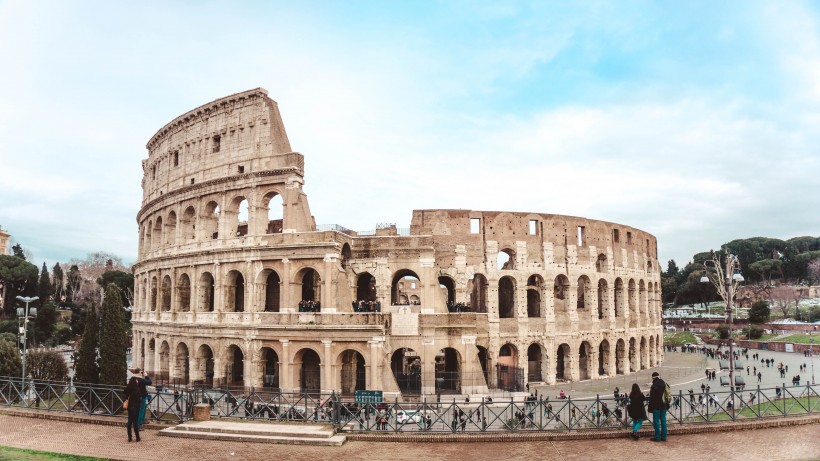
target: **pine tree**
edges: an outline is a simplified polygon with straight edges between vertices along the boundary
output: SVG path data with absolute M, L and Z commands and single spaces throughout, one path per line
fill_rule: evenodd
M 53 268 L 52 272 L 54 295 L 55 303 L 59 303 L 62 301 L 64 280 L 64 275 L 61 267 L 59 263 L 56 263 Z
M 104 300 L 101 314 L 100 329 L 100 383 L 111 385 L 124 385 L 127 377 L 126 372 L 126 342 L 125 313 L 122 304 L 119 290 L 115 284 L 111 283 L 106 288 Z
M 41 270 L 39 278 L 37 295 L 39 298 L 38 302 L 41 307 L 48 302 L 53 293 L 53 289 L 50 278 L 50 275 L 46 266 L 46 263 L 44 262 Z
M 99 339 L 99 330 L 95 307 L 93 303 L 88 309 L 86 316 L 85 329 L 83 333 L 75 365 L 76 377 L 76 381 L 84 383 L 95 384 L 99 383 L 99 369 L 97 361 L 97 351 Z

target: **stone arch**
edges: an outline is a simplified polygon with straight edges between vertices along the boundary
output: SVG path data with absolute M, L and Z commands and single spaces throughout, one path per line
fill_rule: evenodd
M 542 382 L 546 381 L 544 372 L 548 370 L 547 363 L 547 356 L 545 348 L 538 342 L 530 344 L 527 350 L 527 360 L 528 364 L 527 373 L 527 382 Z
M 200 224 L 202 235 L 204 239 L 217 239 L 219 236 L 219 220 L 221 212 L 220 208 L 217 202 L 213 201 L 209 201 L 206 205 L 203 213 L 200 219 Z
M 543 306 L 544 299 L 543 292 L 545 283 L 543 277 L 537 274 L 533 274 L 528 278 L 527 285 L 527 316 L 531 318 L 542 317 L 545 310 Z
M 438 351 L 435 358 L 435 389 L 437 394 L 461 394 L 461 371 L 462 367 L 460 354 L 457 350 L 451 347 L 446 347 Z
M 648 368 L 648 355 L 647 342 L 645 337 L 641 337 L 639 345 L 640 349 L 640 369 L 642 370 Z
M 181 236 L 182 242 L 189 242 L 196 239 L 196 209 L 192 206 L 188 206 L 183 213 L 180 223 Z
M 500 272 L 500 270 L 515 270 L 515 251 L 509 248 L 503 248 L 498 252 L 497 257 L 497 268 Z
M 377 281 L 375 277 L 368 272 L 363 272 L 358 274 L 356 281 L 357 288 L 356 289 L 356 301 L 375 302 L 377 299 Z
M 318 271 L 312 267 L 308 266 L 299 270 L 295 276 L 295 281 L 299 288 L 300 300 L 304 302 L 311 302 L 315 303 L 321 301 L 322 291 L 322 281 Z M 319 311 L 314 305 L 314 311 Z
M 152 233 L 153 227 L 153 223 L 150 219 L 144 229 L 144 252 L 149 253 L 153 248 Z
M 590 279 L 585 275 L 581 275 L 578 280 L 577 295 L 577 308 L 591 311 L 592 307 L 591 305 L 593 301 L 592 290 Z
M 580 344 L 578 356 L 579 374 L 579 380 L 588 380 L 592 378 L 592 368 L 593 364 L 591 359 L 592 351 L 592 347 L 588 341 L 584 341 Z
M 158 281 L 158 279 L 154 275 L 151 279 L 150 292 L 150 310 L 154 312 L 157 308 Z
M 260 354 L 262 362 L 261 365 L 262 384 L 264 388 L 271 388 L 276 389 L 280 388 L 280 375 L 279 373 L 280 361 L 278 353 L 272 347 L 262 347 L 260 350 Z
M 245 354 L 241 347 L 235 344 L 229 344 L 225 351 L 225 374 L 227 384 L 232 387 L 244 387 L 245 381 L 244 370 Z
M 404 299 L 409 300 L 410 295 L 421 293 L 422 288 L 420 279 L 414 271 L 407 269 L 400 269 L 393 276 L 391 286 L 391 303 L 395 305 L 398 304 L 402 304 Z M 401 298 L 403 294 L 406 298 Z
M 340 257 L 340 263 L 343 269 L 347 269 L 349 267 L 350 261 L 352 258 L 352 251 L 350 246 L 348 243 L 344 243 L 341 250 Z
M 367 370 L 364 356 L 358 349 L 346 349 L 339 353 L 336 359 L 336 365 L 339 372 L 338 377 L 342 395 L 349 396 L 354 395 L 357 390 L 367 390 Z
M 202 312 L 213 312 L 215 308 L 215 281 L 213 275 L 208 272 L 203 272 L 200 276 L 198 286 L 198 293 L 199 297 L 198 302 L 198 310 Z
M 505 276 L 499 279 L 498 290 L 498 298 L 499 318 L 513 318 L 517 317 L 516 308 L 516 282 L 514 278 L 510 276 Z
M 154 363 L 155 361 L 156 343 L 156 339 L 152 338 L 148 340 L 146 353 L 144 354 L 145 362 L 145 368 L 155 373 L 158 369 L 158 364 Z
M 563 343 L 558 346 L 556 356 L 556 380 L 570 380 L 571 354 L 571 349 L 568 343 Z
M 159 382 L 168 382 L 170 377 L 169 375 L 170 365 L 170 344 L 164 340 L 160 343 L 159 350 L 159 360 L 157 372 L 155 374 L 155 380 Z
M 191 379 L 190 374 L 189 348 L 185 342 L 181 341 L 177 343 L 175 351 L 175 366 L 174 366 L 177 376 L 175 377 L 175 384 L 179 383 L 183 385 L 188 385 Z
M 602 277 L 598 282 L 597 300 L 598 310 L 598 319 L 600 320 L 609 315 L 610 298 L 610 294 L 607 281 Z
M 225 288 L 225 311 L 230 312 L 244 312 L 245 308 L 245 279 L 242 273 L 237 270 L 230 270 L 227 274 Z
M 647 292 L 645 281 L 641 279 L 638 284 L 639 290 L 638 306 L 639 316 L 639 324 L 645 326 L 647 323 L 648 315 Z
M 554 304 L 554 309 L 556 328 L 559 331 L 565 331 L 570 327 L 569 298 L 570 283 L 568 278 L 564 274 L 559 274 L 554 280 L 553 292 Z
M 160 249 L 164 246 L 163 239 L 163 221 L 162 217 L 157 217 L 154 225 L 153 234 L 152 232 L 153 237 L 152 248 L 155 249 Z
M 190 278 L 187 273 L 182 273 L 179 277 L 176 288 L 178 304 L 178 309 L 183 312 L 189 312 L 191 309 L 191 285 Z
M 518 348 L 514 345 L 510 343 L 505 343 L 499 349 L 496 367 L 497 387 L 503 390 L 509 390 L 520 391 L 523 386 L 521 370 L 518 366 L 518 359 L 519 355 Z
M 445 300 L 445 304 L 450 312 L 453 310 L 455 305 L 455 281 L 450 276 L 446 275 L 442 275 L 438 277 L 439 287 L 441 298 Z
M 262 201 L 262 206 L 266 213 L 266 219 L 260 220 L 264 225 L 264 234 L 277 234 L 283 232 L 284 224 L 284 202 L 281 195 L 278 191 L 270 191 L 263 196 Z
M 263 284 L 264 304 L 264 312 L 280 312 L 281 288 L 281 280 L 279 274 L 274 270 L 269 268 L 261 271 L 257 278 L 257 283 Z
M 626 345 L 624 339 L 619 339 L 616 343 L 615 358 L 615 362 L 616 374 L 620 375 L 625 374 L 626 371 L 625 366 L 627 357 L 626 352 Z
M 628 285 L 628 301 L 630 320 L 630 328 L 636 328 L 638 325 L 638 320 L 639 316 L 638 312 L 638 308 L 636 284 L 634 279 L 630 279 Z
M 165 275 L 162 279 L 160 288 L 161 294 L 161 307 L 162 311 L 170 311 L 171 309 L 172 298 L 171 294 L 172 288 L 172 284 L 170 275 Z
M 319 392 L 321 389 L 321 359 L 320 354 L 310 347 L 304 347 L 295 354 L 293 362 L 300 390 L 300 392 Z
M 211 387 L 214 385 L 215 369 L 215 363 L 213 349 L 207 344 L 201 344 L 198 348 L 196 353 L 197 375 L 201 377 L 201 381 L 207 386 Z
M 614 316 L 616 319 L 616 328 L 624 328 L 624 314 L 626 306 L 626 294 L 624 284 L 621 278 L 615 278 L 614 295 Z
M 164 246 L 171 246 L 176 244 L 177 216 L 176 212 L 172 210 L 169 213 L 166 219 L 164 232 L 165 238 Z
M 633 337 L 629 339 L 629 358 L 630 372 L 635 372 L 639 370 L 639 363 L 638 352 L 635 338 Z
M 598 376 L 610 376 L 610 346 L 608 340 L 604 339 L 599 343 L 598 354 Z
M 483 274 L 475 273 L 471 282 L 472 286 L 470 304 L 471 302 L 471 311 L 479 313 L 487 313 L 487 300 L 489 284 L 486 277 Z
M 404 395 L 417 395 L 421 394 L 422 363 L 420 355 L 411 348 L 397 348 L 391 355 L 391 370 L 400 392 Z

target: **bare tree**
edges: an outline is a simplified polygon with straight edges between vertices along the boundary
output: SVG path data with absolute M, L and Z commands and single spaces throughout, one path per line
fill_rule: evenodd
M 816 259 L 809 262 L 807 267 L 809 276 L 812 281 L 816 282 L 820 281 L 820 259 Z
M 793 287 L 785 285 L 779 285 L 771 288 L 769 291 L 769 296 L 773 307 L 780 310 L 785 318 L 787 317 L 792 304 L 795 299 L 795 290 Z

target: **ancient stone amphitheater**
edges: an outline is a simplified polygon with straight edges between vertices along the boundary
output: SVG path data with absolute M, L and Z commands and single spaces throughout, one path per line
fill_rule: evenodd
M 133 363 L 152 372 L 159 382 L 281 389 L 285 391 L 327 391 L 382 390 L 386 395 L 451 393 L 484 394 L 497 390 L 522 390 L 527 383 L 585 380 L 630 373 L 662 362 L 660 282 L 656 239 L 646 232 L 620 224 L 554 214 L 436 209 L 413 211 L 409 230 L 381 224 L 374 230 L 356 232 L 337 225 L 317 225 L 304 191 L 304 155 L 292 151 L 277 104 L 260 88 L 221 98 L 185 113 L 161 128 L 147 143 L 148 157 L 143 163 L 143 203 L 137 217 L 140 238 L 133 323 Z

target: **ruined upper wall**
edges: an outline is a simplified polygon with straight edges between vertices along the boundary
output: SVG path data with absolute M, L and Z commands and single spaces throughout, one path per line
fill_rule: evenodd
M 183 114 L 161 128 L 146 145 L 150 155 L 143 162 L 143 205 L 152 200 L 171 191 L 211 180 L 262 171 L 289 168 L 295 169 L 298 175 L 303 176 L 304 160 L 300 153 L 292 153 L 277 103 L 268 97 L 266 90 L 258 88 L 215 100 Z

